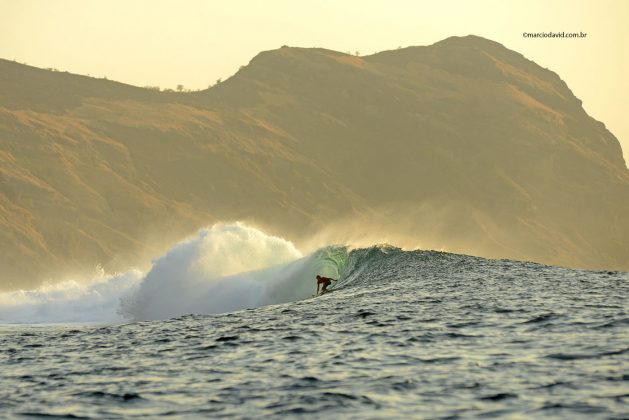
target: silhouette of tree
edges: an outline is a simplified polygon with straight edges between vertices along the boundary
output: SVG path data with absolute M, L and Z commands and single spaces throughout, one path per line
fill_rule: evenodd
M 184 90 L 184 86 L 182 84 L 178 84 L 176 88 L 178 92 L 182 92 Z

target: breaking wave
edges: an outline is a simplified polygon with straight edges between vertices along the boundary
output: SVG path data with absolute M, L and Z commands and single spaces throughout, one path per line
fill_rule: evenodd
M 339 278 L 347 260 L 347 250 L 343 247 L 327 247 L 305 256 L 290 242 L 282 238 L 268 235 L 259 230 L 240 223 L 216 225 L 202 230 L 196 235 L 175 245 L 166 254 L 154 261 L 150 270 L 146 274 L 136 270 L 114 275 L 100 274 L 90 282 L 68 281 L 51 285 L 45 285 L 35 290 L 0 293 L 0 323 L 36 323 L 99 322 L 104 323 L 159 319 L 164 319 L 187 314 L 212 314 L 299 300 L 311 296 L 314 291 L 314 277 L 318 274 Z

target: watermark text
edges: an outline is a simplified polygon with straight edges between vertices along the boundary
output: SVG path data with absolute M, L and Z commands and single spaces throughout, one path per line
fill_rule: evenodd
M 587 33 L 581 32 L 523 32 L 523 37 L 526 38 L 586 38 Z

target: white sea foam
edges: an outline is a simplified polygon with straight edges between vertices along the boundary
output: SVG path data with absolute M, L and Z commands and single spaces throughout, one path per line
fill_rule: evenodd
M 53 284 L 46 284 L 34 290 L 24 290 L 0 293 L 0 323 L 57 323 L 80 322 L 86 323 L 93 322 L 121 322 L 126 319 L 118 312 L 121 297 L 132 294 L 139 284 L 142 278 L 142 273 L 136 270 L 132 270 L 123 274 L 117 275 L 106 275 L 102 272 L 89 282 L 81 282 L 74 280 L 68 280 Z
M 294 281 L 302 255 L 292 243 L 281 238 L 267 235 L 256 229 L 238 223 L 227 225 L 216 225 L 210 229 L 201 231 L 196 237 L 177 245 L 155 263 L 132 298 L 124 301 L 124 312 L 134 319 L 162 319 L 187 314 L 211 314 L 281 302 L 281 294 L 276 291 L 279 284 Z M 301 295 L 297 292 L 293 296 L 298 299 Z
M 162 319 L 191 313 L 200 314 L 211 314 L 305 298 L 312 293 L 314 276 L 318 267 L 313 263 L 314 256 L 303 257 L 291 242 L 278 237 L 267 235 L 259 230 L 240 223 L 215 225 L 202 230 L 196 235 L 175 245 L 166 254 L 154 261 L 151 269 L 146 274 L 135 270 L 116 275 L 101 275 L 89 282 L 68 281 L 45 285 L 35 290 L 0 293 L 0 322 L 9 323 L 119 322 L 127 320 L 150 319 Z

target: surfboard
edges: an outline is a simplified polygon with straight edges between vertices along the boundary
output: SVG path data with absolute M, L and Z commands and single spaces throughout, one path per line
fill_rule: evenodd
M 334 291 L 334 289 L 330 290 L 328 290 L 324 292 L 320 292 L 319 294 L 313 294 L 312 297 L 318 297 L 328 293 L 330 293 Z

